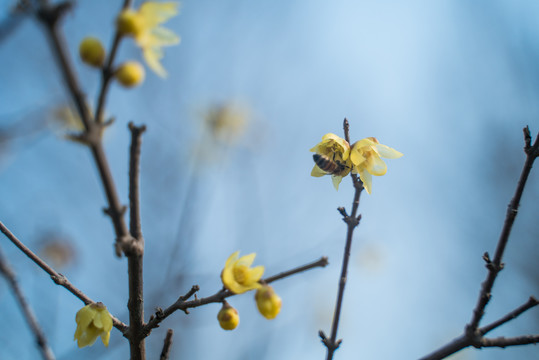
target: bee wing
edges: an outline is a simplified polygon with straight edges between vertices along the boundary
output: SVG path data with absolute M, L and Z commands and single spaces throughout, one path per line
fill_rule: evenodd
M 311 172 L 311 176 L 316 177 L 320 177 L 326 175 L 327 173 L 318 167 L 319 166 L 315 164 Z

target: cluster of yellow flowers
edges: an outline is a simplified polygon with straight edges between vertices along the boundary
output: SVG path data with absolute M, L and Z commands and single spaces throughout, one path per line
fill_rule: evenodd
M 227 260 L 224 268 L 221 274 L 221 278 L 225 288 L 236 294 L 241 294 L 251 290 L 257 290 L 255 294 L 255 300 L 259 311 L 266 319 L 273 319 L 279 314 L 282 303 L 281 299 L 274 291 L 272 287 L 260 281 L 264 271 L 264 266 L 251 267 L 256 255 L 255 253 L 239 257 L 239 251 L 232 254 Z M 221 309 L 218 314 L 217 318 L 221 327 L 226 330 L 232 330 L 236 328 L 239 323 L 239 315 L 237 310 L 224 301 Z
M 314 156 L 315 164 L 312 170 L 311 175 L 315 177 L 320 177 L 328 174 L 332 176 L 334 187 L 338 190 L 339 185 L 343 178 L 351 172 L 359 175 L 362 182 L 367 193 L 371 194 L 372 188 L 372 175 L 381 176 L 385 174 L 387 170 L 387 166 L 381 157 L 391 159 L 399 158 L 404 155 L 396 150 L 385 145 L 379 143 L 377 139 L 373 137 L 369 137 L 356 142 L 351 146 L 347 141 L 332 133 L 328 133 L 322 137 L 322 141 L 309 151 L 317 153 Z
M 160 62 L 164 55 L 162 47 L 178 44 L 181 40 L 173 31 L 159 26 L 178 13 L 178 3 L 172 2 L 157 2 L 149 1 L 142 4 L 138 10 L 128 9 L 121 12 L 116 20 L 116 26 L 119 35 L 133 37 L 136 43 L 142 50 L 143 57 L 147 65 L 158 75 L 164 78 L 168 75 Z M 105 49 L 99 39 L 92 37 L 87 37 L 79 44 L 79 54 L 82 61 L 88 65 L 99 68 L 104 66 L 106 55 Z M 133 87 L 138 85 L 144 80 L 145 74 L 144 68 L 136 61 L 127 61 L 116 68 L 114 75 L 117 81 L 125 87 Z

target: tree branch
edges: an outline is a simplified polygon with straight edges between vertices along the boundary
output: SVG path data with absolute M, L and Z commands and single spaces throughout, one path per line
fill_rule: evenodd
M 0 221 L 0 231 L 30 259 L 47 273 L 49 274 L 54 283 L 65 288 L 79 299 L 86 305 L 96 302 L 91 299 L 80 290 L 73 285 L 64 275 L 57 272 L 38 256 L 28 248 Z M 113 325 L 124 334 L 128 326 L 112 315 Z
M 168 329 L 167 332 L 164 342 L 163 348 L 160 356 L 160 360 L 167 360 L 169 359 L 172 342 L 173 335 L 174 333 L 172 329 Z
M 361 218 L 361 215 L 357 216 L 360 197 L 363 187 L 361 181 L 358 179 L 356 174 L 351 174 L 353 184 L 355 191 L 352 207 L 352 212 L 350 216 L 348 216 L 344 208 L 339 208 L 338 211 L 343 215 L 343 219 L 347 226 L 347 234 L 344 252 L 340 279 L 331 331 L 331 335 L 329 339 L 322 330 L 319 331 L 319 335 L 327 349 L 327 360 L 331 360 L 336 349 L 339 347 L 342 340 L 337 340 L 337 334 L 342 306 L 347 276 L 347 271 L 350 255 L 354 229 L 357 227 Z M 345 139 L 348 143 L 350 142 L 349 131 L 349 123 L 345 117 L 343 124 Z
M 131 360 L 141 360 L 145 359 L 145 347 L 144 336 L 142 336 L 142 329 L 144 325 L 143 290 L 143 264 L 144 242 L 142 234 L 140 216 L 139 186 L 140 154 L 142 139 L 142 133 L 146 130 L 145 126 L 135 127 L 132 122 L 128 124 L 132 135 L 131 139 L 129 169 L 129 188 L 130 210 L 130 230 L 132 241 L 123 244 L 123 251 L 126 255 L 128 259 L 129 295 L 128 305 L 130 322 L 129 327 L 129 336 Z
M 213 295 L 203 298 L 198 299 L 195 294 L 195 300 L 186 301 L 199 290 L 199 285 L 195 285 L 184 295 L 179 297 L 176 302 L 164 310 L 160 308 L 158 308 L 155 314 L 151 316 L 147 324 L 145 325 L 143 330 L 144 336 L 148 336 L 153 329 L 159 326 L 162 321 L 176 311 L 179 310 L 183 311 L 188 314 L 188 309 L 197 307 L 211 303 L 220 303 L 226 298 L 237 295 L 237 294 L 223 288 Z M 318 260 L 313 262 L 281 273 L 274 276 L 263 279 L 259 282 L 266 283 L 270 283 L 316 267 L 324 267 L 328 265 L 327 257 L 323 257 Z
M 5 278 L 11 288 L 27 322 L 35 338 L 39 350 L 44 360 L 54 360 L 55 358 L 51 348 L 49 347 L 48 342 L 35 316 L 33 311 L 22 292 L 17 281 L 15 274 L 8 263 L 6 258 L 0 248 L 0 272 Z

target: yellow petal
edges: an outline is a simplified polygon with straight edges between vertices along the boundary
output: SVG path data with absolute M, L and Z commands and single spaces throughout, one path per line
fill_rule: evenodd
M 230 267 L 234 261 L 235 262 L 238 259 L 240 251 L 237 251 L 230 255 L 225 264 L 225 270 L 228 267 Z
M 145 17 L 146 26 L 150 27 L 154 27 L 161 23 L 165 22 L 172 17 L 178 14 L 178 3 L 170 2 L 161 3 L 149 1 L 142 4 L 139 11 L 141 15 Z
M 311 176 L 316 177 L 320 177 L 326 175 L 327 173 L 321 169 L 315 164 L 311 172 Z
M 396 150 L 392 148 L 382 144 L 376 144 L 376 149 L 380 156 L 381 156 L 385 158 L 392 159 L 399 158 L 403 156 L 403 154 Z
M 366 169 L 359 172 L 360 178 L 363 183 L 363 185 L 368 194 L 371 194 L 372 186 L 372 176 Z
M 380 176 L 384 175 L 387 171 L 387 166 L 384 161 L 380 158 L 378 154 L 374 152 L 371 152 L 371 153 L 367 160 L 367 167 L 366 167 L 369 173 L 376 176 Z
M 101 333 L 101 339 L 103 343 L 106 347 L 108 347 L 110 338 L 110 331 L 108 332 Z
M 353 164 L 357 166 L 361 165 L 365 160 L 365 158 L 360 152 L 358 149 L 353 148 L 351 151 L 351 154 L 350 159 Z
M 166 46 L 177 45 L 180 41 L 180 37 L 176 35 L 173 31 L 162 27 L 158 27 L 153 29 L 151 33 L 151 37 L 150 44 L 153 46 L 159 46 L 157 47 Z
M 252 253 L 247 255 L 246 255 L 239 258 L 237 262 L 237 265 L 244 265 L 248 267 L 250 267 L 252 264 L 256 256 L 256 253 Z
M 250 269 L 250 280 L 254 282 L 258 282 L 262 277 L 263 274 L 265 270 L 264 266 L 257 266 Z
M 338 192 L 339 185 L 342 180 L 342 176 L 332 175 L 332 181 L 335 188 Z
M 148 66 L 159 76 L 163 78 L 167 78 L 167 73 L 163 66 L 161 65 L 160 60 L 162 57 L 162 53 L 159 49 L 151 47 L 143 47 L 143 56 Z

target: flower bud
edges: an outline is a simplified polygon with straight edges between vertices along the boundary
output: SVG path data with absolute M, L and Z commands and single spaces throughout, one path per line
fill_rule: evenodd
M 262 287 L 258 289 L 255 295 L 255 298 L 259 312 L 268 319 L 274 319 L 279 313 L 281 308 L 282 302 L 281 298 L 276 294 L 271 286 L 267 285 L 263 285 Z
M 120 66 L 115 73 L 116 80 L 125 87 L 133 87 L 138 85 L 144 80 L 145 74 L 144 67 L 135 61 L 128 61 Z
M 239 315 L 237 310 L 231 306 L 225 301 L 222 307 L 217 316 L 220 326 L 225 330 L 233 330 L 238 326 L 239 322 Z
M 133 10 L 126 10 L 121 12 L 116 21 L 117 29 L 120 34 L 135 37 L 139 34 L 144 31 L 144 20 L 139 13 Z
M 99 39 L 92 37 L 85 37 L 81 42 L 79 46 L 79 52 L 81 60 L 85 63 L 91 66 L 96 67 L 101 67 L 105 60 L 105 50 Z

